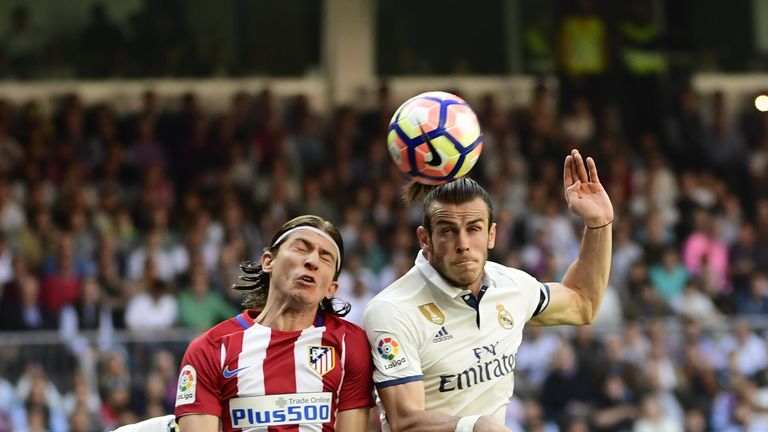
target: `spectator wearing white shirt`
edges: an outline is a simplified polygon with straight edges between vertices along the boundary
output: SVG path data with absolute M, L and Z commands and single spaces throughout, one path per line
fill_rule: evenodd
M 721 345 L 722 350 L 734 357 L 733 360 L 738 371 L 748 377 L 751 377 L 768 367 L 768 348 L 764 340 L 751 331 L 748 323 L 744 320 L 737 320 L 734 327 L 733 335 L 726 338 Z
M 147 235 L 145 243 L 130 254 L 128 261 L 127 276 L 129 280 L 134 281 L 138 280 L 145 276 L 146 268 L 146 263 L 148 259 L 153 261 L 157 270 L 157 276 L 161 279 L 167 282 L 172 282 L 176 276 L 187 269 L 189 262 L 189 257 L 187 252 L 184 247 L 173 241 L 166 242 L 165 235 L 163 231 L 159 229 L 152 229 Z
M 168 285 L 163 281 L 159 279 L 148 281 L 147 291 L 139 294 L 129 301 L 127 306 L 125 319 L 127 328 L 133 330 L 146 330 L 167 329 L 172 327 L 176 322 L 178 314 L 178 305 L 176 297 L 169 292 Z
M 672 299 L 670 303 L 671 308 L 678 314 L 682 316 L 702 323 L 716 321 L 720 318 L 720 314 L 710 297 L 701 291 L 700 284 L 695 278 L 686 282 L 685 287 L 682 294 Z
M 525 329 L 524 338 L 518 351 L 516 362 L 516 368 L 524 372 L 523 375 L 533 388 L 540 388 L 549 373 L 550 363 L 560 348 L 562 344 L 561 338 L 550 332 L 543 331 L 542 327 L 536 326 L 530 326 Z
M 660 401 L 654 396 L 649 395 L 642 400 L 641 407 L 641 415 L 634 425 L 633 432 L 683 432 L 682 422 L 676 421 L 672 418 L 665 415 L 660 405 Z
M 344 292 L 343 297 L 350 303 L 351 309 L 349 313 L 344 317 L 346 320 L 358 325 L 362 325 L 363 313 L 368 303 L 379 290 L 378 281 L 377 277 L 367 268 L 363 266 L 361 254 L 353 252 L 347 255 L 344 268 L 339 276 L 338 280 L 340 288 Z
M 22 229 L 26 224 L 26 216 L 23 207 L 12 197 L 12 189 L 10 181 L 6 178 L 0 178 L 0 230 L 5 233 L 13 233 Z

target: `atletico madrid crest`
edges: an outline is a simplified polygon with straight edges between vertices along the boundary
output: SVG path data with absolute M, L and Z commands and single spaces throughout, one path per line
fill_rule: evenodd
M 335 365 L 335 351 L 333 346 L 309 346 L 309 365 L 318 375 L 323 376 L 334 369 Z

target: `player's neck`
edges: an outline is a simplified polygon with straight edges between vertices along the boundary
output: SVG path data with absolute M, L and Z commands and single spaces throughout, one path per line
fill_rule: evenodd
M 469 290 L 476 299 L 478 298 L 481 289 L 483 285 L 483 279 L 481 278 L 469 285 L 462 285 L 450 279 L 443 275 L 442 277 L 451 285 L 462 291 Z
M 469 286 L 463 288 L 469 290 L 475 298 L 476 299 L 478 298 L 480 291 L 483 285 L 483 280 L 481 279 Z
M 286 305 L 271 305 L 268 303 L 254 321 L 260 325 L 281 331 L 300 331 L 312 326 L 315 320 L 317 312 L 317 308 L 311 309 L 296 309 L 290 308 Z

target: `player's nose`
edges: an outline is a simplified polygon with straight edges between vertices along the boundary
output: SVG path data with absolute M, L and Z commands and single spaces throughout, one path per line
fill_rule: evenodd
M 467 234 L 464 231 L 460 231 L 457 238 L 456 251 L 458 253 L 462 253 L 467 252 L 469 251 L 469 247 L 468 243 L 469 243 Z
M 316 248 L 315 250 L 306 255 L 304 262 L 304 266 L 309 269 L 316 270 L 319 266 L 320 259 L 319 252 Z

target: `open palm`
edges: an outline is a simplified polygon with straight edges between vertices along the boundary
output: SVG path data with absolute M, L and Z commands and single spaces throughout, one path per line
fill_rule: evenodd
M 578 150 L 574 149 L 565 159 L 563 177 L 565 196 L 569 209 L 584 220 L 588 227 L 597 227 L 611 222 L 614 217 L 613 208 L 609 196 L 600 182 L 594 160 L 590 156 L 584 160 Z

